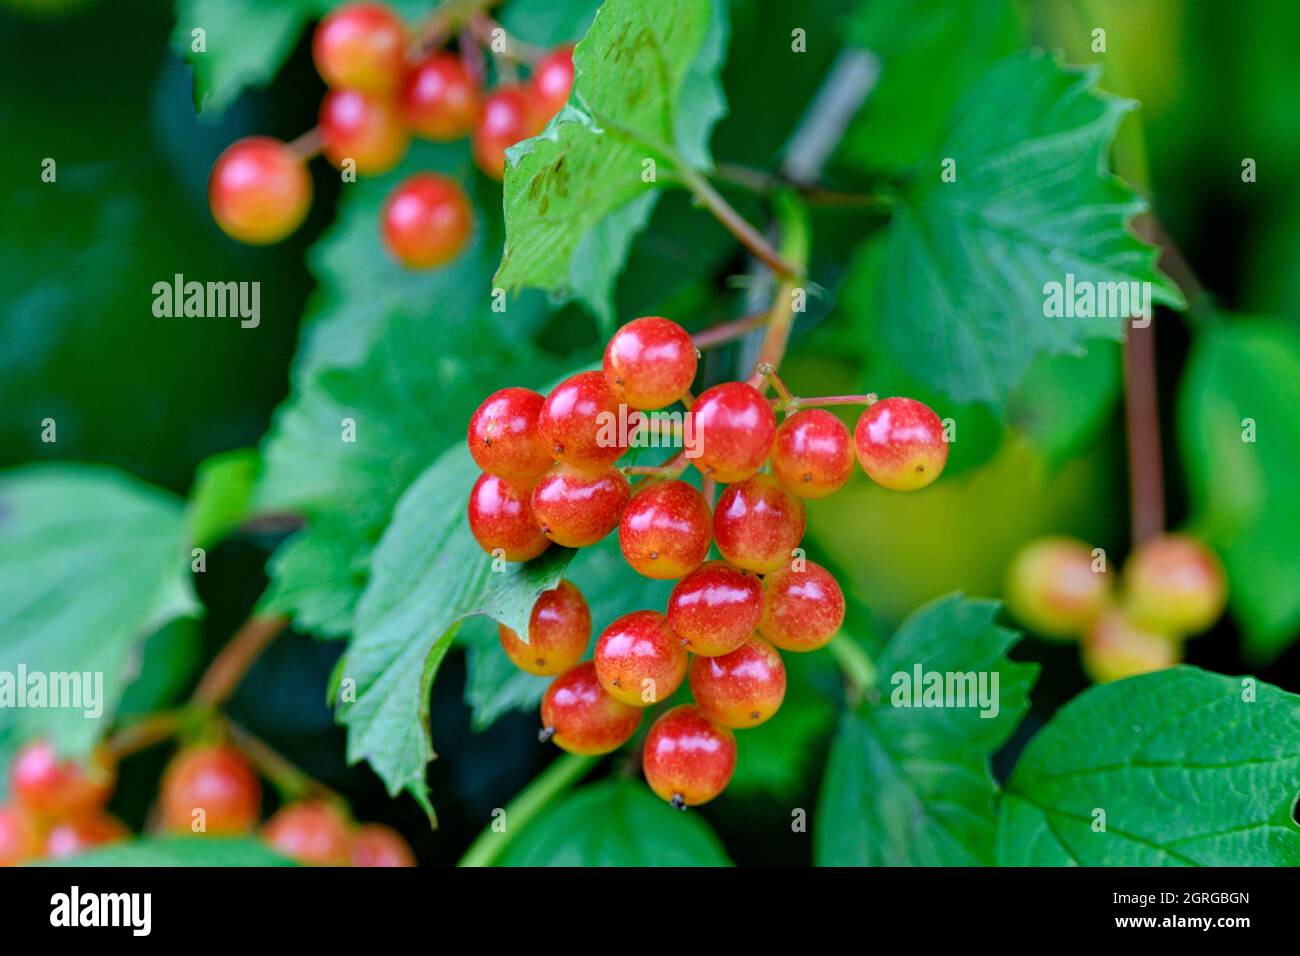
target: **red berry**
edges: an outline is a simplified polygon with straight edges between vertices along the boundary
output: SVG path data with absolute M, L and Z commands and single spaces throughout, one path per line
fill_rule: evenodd
M 1179 640 L 1162 633 L 1143 628 L 1121 610 L 1112 609 L 1103 613 L 1083 637 L 1081 647 L 1081 662 L 1086 673 L 1097 683 L 1105 683 L 1172 667 L 1182 659 L 1182 650 Z
M 573 50 L 572 45 L 555 49 L 538 62 L 530 79 L 530 89 L 533 95 L 534 111 L 537 115 L 549 119 L 559 112 L 568 100 L 574 79 Z
M 623 510 L 628 502 L 630 491 L 627 480 L 617 469 L 608 468 L 598 474 L 590 474 L 559 463 L 541 477 L 532 493 L 531 506 L 536 525 L 547 538 L 565 547 L 579 548 L 595 544 L 617 527 Z
M 518 562 L 530 560 L 545 551 L 550 543 L 535 522 L 530 504 L 531 488 L 528 483 L 514 482 L 484 473 L 476 482 L 471 492 L 468 508 L 468 518 L 472 534 L 485 551 L 492 554 L 499 549 L 505 561 Z
M 693 383 L 697 366 L 697 353 L 691 337 L 680 325 L 662 317 L 652 316 L 636 319 L 620 328 L 609 341 L 604 354 L 603 373 L 617 399 L 636 409 L 643 410 L 659 409 L 680 399 Z
M 617 460 L 625 449 L 625 439 L 619 433 L 618 402 L 601 372 L 592 371 L 575 374 L 556 386 L 547 397 L 539 415 L 539 427 L 546 449 L 556 460 L 580 469 L 595 471 L 603 470 Z
M 755 634 L 740 647 L 724 656 L 693 658 L 689 670 L 689 682 L 692 694 L 703 716 L 723 726 L 739 729 L 757 726 L 772 717 L 780 707 L 786 691 L 786 672 L 781 658 L 775 647 Z
M 720 560 L 705 563 L 678 582 L 669 598 L 667 620 L 670 627 L 684 642 L 688 650 L 696 655 L 711 657 L 729 653 L 742 645 L 757 629 L 763 610 L 763 590 L 759 579 L 752 574 L 741 571 Z
M 433 173 L 417 173 L 404 180 L 387 198 L 382 213 L 382 234 L 388 250 L 402 264 L 411 269 L 427 269 L 445 264 L 458 256 L 468 242 L 472 223 L 472 215 L 468 199 L 459 185 L 449 178 Z
M 759 627 L 762 634 L 778 648 L 789 651 L 802 652 L 815 650 L 827 644 L 838 632 L 843 622 L 845 611 L 845 601 L 841 590 L 833 575 L 815 563 L 805 561 L 803 571 L 785 567 L 764 579 L 765 603 L 763 617 Z
M 688 656 L 680 638 L 668 626 L 664 615 L 654 611 L 644 610 L 630 613 L 614 621 L 598 638 L 594 654 L 596 672 L 602 687 L 615 699 L 632 706 L 643 707 L 667 699 L 678 689 L 686 675 Z
M 356 827 L 351 836 L 349 846 L 350 863 L 353 867 L 380 868 L 414 867 L 416 863 L 414 855 L 406 841 L 398 832 L 387 826 L 375 822 Z
M 21 749 L 14 758 L 10 770 L 13 795 L 21 806 L 33 816 L 43 819 L 61 818 L 84 815 L 102 808 L 111 794 L 115 777 L 114 771 L 105 759 L 93 756 L 85 765 L 69 760 L 60 760 L 51 744 L 44 741 L 34 741 Z
M 729 483 L 741 481 L 757 473 L 770 454 L 776 429 L 775 415 L 766 399 L 751 385 L 741 382 L 728 382 L 713 387 L 702 393 L 691 409 L 699 454 L 694 463 L 703 474 L 720 482 Z
M 37 826 L 28 813 L 17 805 L 0 806 L 0 868 L 16 866 L 36 856 L 40 851 L 41 843 Z
M 912 399 L 895 397 L 878 401 L 863 412 L 855 426 L 854 437 L 857 454 L 863 468 L 872 480 L 889 489 L 900 491 L 918 490 L 932 483 L 942 472 L 948 456 L 948 447 L 940 419 L 927 405 Z
M 400 97 L 400 106 L 405 123 L 417 135 L 436 141 L 449 141 L 467 136 L 473 131 L 480 112 L 480 89 L 458 56 L 438 51 L 415 64 L 407 74 L 403 82 Z
M 1165 534 L 1139 545 L 1130 556 L 1123 573 L 1125 609 L 1134 622 L 1146 629 L 1181 636 L 1200 632 L 1214 623 L 1223 611 L 1227 595 L 1227 583 L 1223 568 L 1216 555 L 1196 539 L 1181 534 Z
M 641 722 L 642 712 L 640 708 L 630 706 L 611 697 L 598 682 L 594 662 L 587 661 L 556 677 L 547 690 L 541 703 L 542 736 L 567 751 L 574 754 L 597 755 L 611 752 L 629 740 Z
M 648 784 L 656 795 L 680 808 L 706 803 L 720 794 L 730 781 L 736 762 L 736 745 L 733 731 L 710 722 L 695 705 L 681 705 L 667 712 L 656 721 L 647 735 L 643 755 L 643 768 Z
M 789 493 L 771 475 L 759 474 L 739 483 L 728 486 L 720 497 L 714 512 L 713 532 L 718 549 L 726 560 L 740 568 L 766 574 L 785 566 L 802 539 L 805 529 L 805 513 L 802 501 Z
M 1008 568 L 1005 589 L 1006 607 L 1017 620 L 1040 635 L 1062 639 L 1077 637 L 1087 630 L 1110 601 L 1110 574 L 1094 569 L 1092 550 L 1084 543 L 1073 538 L 1049 537 L 1030 542 L 1018 552 Z
M 211 173 L 208 190 L 210 208 L 215 221 L 226 234 L 242 242 L 259 245 L 277 242 L 293 232 L 303 221 L 311 205 L 313 191 L 312 182 L 305 165 L 282 141 L 259 136 L 241 139 L 230 145 L 218 158 Z
M 539 132 L 541 128 L 533 112 L 533 104 L 525 88 L 518 86 L 503 86 L 492 92 L 485 101 L 473 138 L 473 154 L 475 162 L 485 174 L 498 181 L 503 179 L 506 148 Z
M 528 627 L 528 642 L 524 643 L 514 631 L 502 624 L 497 627 L 501 644 L 510 660 L 520 669 L 532 674 L 550 676 L 565 672 L 580 660 L 590 640 L 592 622 L 589 608 L 580 590 L 567 580 L 561 580 L 555 588 L 542 592 L 532 609 Z
M 164 773 L 161 786 L 162 826 L 167 830 L 184 833 L 232 834 L 251 831 L 260 818 L 261 790 L 259 781 L 248 761 L 240 752 L 228 746 L 212 745 L 188 747 L 177 754 Z
M 288 805 L 277 811 L 262 828 L 263 841 L 279 854 L 306 865 L 325 866 L 347 866 L 350 861 L 350 825 L 343 813 L 332 805 L 317 801 L 305 801 Z
M 54 823 L 44 835 L 42 856 L 52 859 L 65 859 L 98 847 L 125 840 L 130 836 L 128 829 L 116 818 L 100 810 L 63 819 Z
M 331 88 L 349 88 L 377 94 L 388 93 L 396 87 L 403 67 L 406 43 L 406 32 L 400 19 L 384 5 L 376 3 L 352 3 L 335 9 L 320 22 L 313 36 L 312 50 L 314 62 L 322 78 Z
M 323 153 L 332 164 L 341 168 L 346 159 L 354 160 L 357 173 L 380 175 L 396 166 L 405 154 L 409 144 L 409 136 L 394 104 L 388 99 L 354 90 L 334 90 L 326 94 L 321 106 L 319 121 Z
M 526 388 L 511 387 L 497 391 L 485 399 L 470 419 L 468 433 L 469 448 L 476 463 L 483 471 L 504 478 L 519 480 L 534 480 L 551 467 L 553 461 L 541 436 L 538 419 L 545 398 Z
M 773 473 L 790 492 L 802 498 L 823 498 L 839 490 L 851 477 L 853 466 L 853 446 L 847 427 L 836 417 L 823 409 L 814 408 L 800 411 L 785 420 L 777 430 L 771 456 Z
M 634 570 L 647 577 L 658 579 L 677 579 L 698 567 L 707 555 L 712 536 L 712 517 L 708 504 L 700 492 L 682 480 L 667 480 L 652 484 L 636 493 L 623 511 L 619 526 L 619 542 L 623 555 Z

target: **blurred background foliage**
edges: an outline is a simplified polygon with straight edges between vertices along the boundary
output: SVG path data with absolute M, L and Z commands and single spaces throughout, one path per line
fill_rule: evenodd
M 366 183 L 336 211 L 341 186 L 327 165 L 313 163 L 317 199 L 305 228 L 269 249 L 242 247 L 221 235 L 207 213 L 206 175 L 223 146 L 250 132 L 291 138 L 313 123 L 322 90 L 302 31 L 328 3 L 192 2 L 213 22 L 253 15 L 268 28 L 248 42 L 280 47 L 284 63 L 276 76 L 233 62 L 255 85 L 194 111 L 193 73 L 171 45 L 177 19 L 171 3 L 7 0 L 0 7 L 0 120 L 5 140 L 0 188 L 0 466 L 66 459 L 112 465 L 186 497 L 205 458 L 261 443 L 276 409 L 315 356 L 364 351 L 366 316 L 377 300 L 417 321 L 434 300 L 446 314 L 424 337 L 459 342 L 460 371 L 437 370 L 446 406 L 406 409 L 409 462 L 379 462 L 373 485 L 312 488 L 306 498 L 379 509 L 361 532 L 376 536 L 397 493 L 442 448 L 458 440 L 486 373 L 505 351 L 531 369 L 534 386 L 597 354 L 598 328 L 584 310 L 525 295 L 482 344 L 456 275 L 406 276 L 382 258 Z M 771 169 L 842 41 L 863 42 L 882 56 L 884 77 L 834 158 L 827 177 L 844 187 L 902 171 L 924 155 L 973 69 L 1027 43 L 1063 49 L 1068 63 L 1101 63 L 1104 87 L 1141 101 L 1125 124 L 1116 151 L 1143 147 L 1150 182 L 1139 183 L 1200 278 L 1226 309 L 1269 318 L 1247 322 L 1227 313 L 1159 316 L 1159 375 L 1170 526 L 1195 518 L 1228 562 L 1236 614 L 1190 645 L 1190 661 L 1228 674 L 1250 670 L 1290 691 L 1300 691 L 1294 540 L 1300 530 L 1296 404 L 1264 407 L 1295 391 L 1300 303 L 1300 195 L 1290 174 L 1300 160 L 1300 6 L 1288 0 L 1242 0 L 1229 10 L 1208 0 L 936 4 L 934 15 L 895 16 L 895 3 L 755 0 L 731 4 L 731 42 L 722 80 L 731 109 L 711 138 L 715 158 Z M 1118 348 L 1096 341 L 1085 356 L 1042 361 L 1010 399 L 1006 426 L 982 408 L 964 409 L 949 475 L 921 496 L 895 496 L 861 479 L 809 511 L 813 546 L 844 579 L 867 612 L 860 629 L 882 637 L 919 604 L 952 590 L 997 598 L 1008 556 L 1029 537 L 1073 533 L 1119 557 L 1128 551 L 1128 510 Z M 251 673 L 231 705 L 234 716 L 355 801 L 358 816 L 401 826 L 425 862 L 453 862 L 476 832 L 550 757 L 534 743 L 535 714 L 511 709 L 477 732 L 462 699 L 484 703 L 466 683 L 466 654 L 454 652 L 439 672 L 430 709 L 438 757 L 430 773 L 442 830 L 430 834 L 414 801 L 391 801 L 367 767 L 344 768 L 342 738 L 323 695 L 341 645 L 296 638 L 279 642 Z M 931 398 L 872 344 L 878 317 L 854 287 L 879 264 L 860 215 L 818 214 L 813 274 L 829 293 L 801 320 L 786 377 L 796 392 L 909 391 Z M 832 667 L 812 660 L 793 681 L 803 702 L 755 753 L 725 797 L 704 811 L 736 862 L 807 861 L 808 842 L 766 823 L 774 806 L 812 806 L 839 687 Z M 665 313 L 695 329 L 743 312 L 743 291 L 723 280 L 747 267 L 734 241 L 679 193 L 663 197 L 617 285 L 618 316 Z M 240 624 L 266 587 L 265 562 L 284 532 L 261 526 L 224 538 L 195 582 L 207 616 L 174 623 L 148 640 L 144 673 L 122 704 L 137 713 L 183 695 L 212 651 Z M 222 320 L 154 318 L 151 288 L 174 276 L 261 281 L 262 321 L 255 330 Z M 1003 770 L 1034 728 L 1085 685 L 1072 650 L 1026 639 L 1012 655 L 1044 664 L 1030 716 L 999 762 Z M 595 3 L 514 1 L 501 16 L 522 39 L 545 45 L 581 36 Z M 1207 402 L 1277 424 L 1259 443 L 1267 465 L 1232 460 L 1232 434 L 1204 426 Z M 142 822 L 165 753 L 154 751 L 129 763 L 114 808 L 133 825 Z M 499 207 L 499 189 L 470 169 L 462 149 L 423 147 L 406 164 L 463 170 L 481 210 Z M 491 268 L 501 242 L 499 213 L 487 215 L 465 269 Z M 787 22 L 809 29 L 808 54 L 790 55 Z M 459 635 L 470 656 L 492 635 L 474 622 Z M 734 349 L 709 358 L 708 375 L 723 376 L 739 361 Z M 316 544 L 357 549 L 361 561 L 374 539 L 339 543 L 324 532 Z M 1107 27 L 1108 53 L 1091 52 L 1089 29 Z M 58 161 L 58 187 L 39 181 L 44 157 Z M 58 443 L 41 442 L 40 421 L 57 419 Z M 337 607 L 314 608 L 315 621 L 348 620 Z M 1242 183 L 1242 158 L 1257 160 L 1258 182 Z M 304 495 L 297 481 L 280 503 Z

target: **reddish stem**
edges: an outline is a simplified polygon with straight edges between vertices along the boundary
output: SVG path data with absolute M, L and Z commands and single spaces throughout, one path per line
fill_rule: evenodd
M 749 333 L 765 324 L 768 318 L 768 311 L 764 310 L 727 321 L 704 330 L 694 335 L 693 340 L 698 350 L 707 349 L 741 339 Z
M 248 670 L 261 654 L 287 626 L 288 618 L 282 615 L 266 616 L 251 616 L 211 663 L 193 694 L 191 703 L 203 707 L 214 708 L 228 698 Z
M 1128 443 L 1132 543 L 1137 545 L 1160 533 L 1164 529 L 1165 515 L 1161 447 L 1155 361 L 1155 327 L 1153 321 L 1142 329 L 1129 322 L 1124 350 L 1125 407 Z

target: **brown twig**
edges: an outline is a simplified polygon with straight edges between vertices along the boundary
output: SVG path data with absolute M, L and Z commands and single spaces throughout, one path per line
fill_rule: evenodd
M 763 310 L 715 325 L 692 336 L 696 348 L 701 350 L 725 344 L 739 339 L 765 324 L 768 318 L 768 310 Z
M 348 804 L 343 797 L 331 788 L 307 774 L 269 745 L 240 725 L 227 718 L 225 725 L 229 738 L 250 760 L 257 769 L 272 783 L 285 799 L 290 801 L 311 797 L 327 800 L 344 807 Z
M 214 708 L 226 700 L 238 685 L 243 676 L 266 648 L 287 626 L 288 618 L 282 615 L 262 616 L 255 615 L 250 617 L 211 663 L 201 679 L 191 699 L 191 703 L 201 707 Z
M 1155 327 L 1153 321 L 1141 328 L 1129 321 L 1124 349 L 1125 409 L 1127 432 L 1131 505 L 1131 524 L 1132 542 L 1135 546 L 1160 533 L 1164 529 L 1165 512 L 1155 357 Z

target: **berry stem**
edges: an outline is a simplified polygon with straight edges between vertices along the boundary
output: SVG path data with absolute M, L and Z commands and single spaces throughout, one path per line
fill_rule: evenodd
M 314 126 L 303 133 L 287 144 L 288 150 L 296 157 L 302 161 L 306 162 L 318 155 L 322 149 L 323 140 L 321 131 L 318 126 Z
M 482 831 L 458 862 L 458 866 L 467 867 L 491 866 L 501 855 L 514 837 L 555 798 L 568 789 L 590 771 L 598 761 L 595 757 L 570 754 L 564 754 L 556 759 L 523 790 L 518 793 L 504 808 L 504 827 L 500 832 L 489 826 Z
M 787 348 L 794 317 L 794 297 L 804 280 L 800 275 L 807 260 L 811 242 L 810 225 L 806 208 L 793 191 L 784 190 L 773 195 L 773 204 L 781 235 L 781 254 L 798 264 L 798 273 L 786 273 L 776 292 L 769 314 L 767 329 L 756 363 L 756 370 L 767 364 L 773 372 L 778 368 Z
M 1155 360 L 1155 325 L 1151 323 L 1141 329 L 1129 321 L 1124 346 L 1124 385 L 1129 465 L 1132 542 L 1135 546 L 1157 535 L 1163 530 L 1165 518 L 1164 492 Z
M 626 475 L 653 476 L 672 478 L 677 477 L 684 472 L 688 464 L 686 457 L 686 450 L 682 449 L 666 462 L 659 466 L 623 466 L 619 469 Z
M 721 323 L 698 333 L 692 337 L 697 349 L 705 349 L 722 345 L 741 339 L 750 332 L 762 326 L 767 322 L 768 310 L 763 310 Z
M 792 396 L 783 404 L 779 398 L 772 403 L 777 410 L 788 409 L 792 411 L 803 408 L 815 407 L 849 405 L 871 405 L 876 403 L 879 399 L 878 395 L 874 392 L 858 395 L 852 395 L 809 397 L 798 397 Z
M 226 731 L 232 743 L 249 758 L 250 762 L 272 783 L 285 801 L 290 802 L 309 797 L 319 798 L 346 807 L 347 803 L 337 792 L 308 775 L 263 741 L 238 724 L 226 718 L 225 723 Z
M 802 270 L 798 265 L 793 264 L 769 244 L 766 238 L 721 196 L 708 180 L 686 163 L 678 161 L 676 172 L 682 183 L 695 197 L 747 250 L 779 276 L 785 279 L 799 278 Z
M 191 699 L 191 704 L 210 709 L 217 707 L 229 697 L 248 670 L 266 648 L 288 626 L 288 618 L 282 615 L 261 616 L 255 614 L 247 620 L 212 662 L 202 677 Z
M 413 30 L 411 43 L 413 59 L 418 59 L 422 54 L 445 44 L 459 26 L 467 24 L 475 16 L 491 8 L 498 0 L 449 0 L 442 4 Z
M 546 49 L 520 40 L 511 34 L 496 20 L 482 11 L 470 15 L 467 21 L 467 27 L 476 40 L 495 54 L 511 61 L 531 66 L 536 65 L 547 53 Z M 493 32 L 498 29 L 502 31 L 505 49 L 499 53 L 492 49 Z
M 784 188 L 795 188 L 806 202 L 811 205 L 850 208 L 887 208 L 893 205 L 895 199 L 887 194 L 870 194 L 843 192 L 814 185 L 801 185 L 764 170 L 733 163 L 720 162 L 715 164 L 711 176 L 716 181 L 739 187 L 757 195 L 767 195 Z
M 874 663 L 864 649 L 847 634 L 841 633 L 829 643 L 828 648 L 844 675 L 849 686 L 851 705 L 857 705 L 875 685 L 877 673 Z
M 104 741 L 103 747 L 106 754 L 115 762 L 177 735 L 187 722 L 192 712 L 183 709 L 152 714 L 121 728 Z

